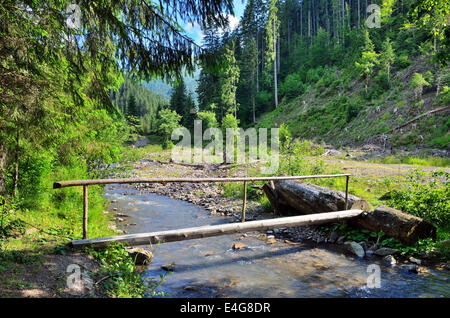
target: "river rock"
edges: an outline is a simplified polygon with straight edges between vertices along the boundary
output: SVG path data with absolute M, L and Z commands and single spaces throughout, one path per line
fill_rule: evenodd
M 242 243 L 235 243 L 234 245 L 233 243 L 232 249 L 235 250 L 239 250 L 247 247 L 248 246 Z
M 337 232 L 333 231 L 330 235 L 329 240 L 329 242 L 333 243 L 337 242 L 336 241 L 339 237 Z
M 399 250 L 385 247 L 377 249 L 373 252 L 375 255 L 382 256 L 393 255 L 399 252 Z
M 388 256 L 385 256 L 382 260 L 383 263 L 388 266 L 393 266 L 397 264 L 395 263 L 397 263 L 395 258 L 391 255 L 386 255 Z
M 134 248 L 130 249 L 127 249 L 128 254 L 134 261 L 136 265 L 146 265 L 150 263 L 151 263 L 153 256 L 151 252 L 147 250 L 140 248 Z
M 418 265 L 421 265 L 422 261 L 419 259 L 413 257 L 409 257 L 409 262 L 410 260 L 413 264 L 414 263 Z
M 360 258 L 362 258 L 365 256 L 365 252 L 363 247 L 359 244 L 355 242 L 346 242 L 345 244 L 348 248 L 348 250 Z
M 342 236 L 338 238 L 336 242 L 336 244 L 343 244 L 345 240 L 345 236 Z
M 402 265 L 401 268 L 402 269 L 411 273 L 416 273 L 416 275 L 419 271 L 418 270 L 418 266 L 414 264 L 409 264 L 407 265 Z
M 162 268 L 163 270 L 173 272 L 175 269 L 175 263 L 171 263 L 169 264 L 165 264 L 161 266 L 161 270 Z

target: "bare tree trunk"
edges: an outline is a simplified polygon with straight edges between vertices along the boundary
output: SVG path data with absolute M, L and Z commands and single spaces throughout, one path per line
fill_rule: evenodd
M 259 69 L 260 65 L 259 60 L 259 29 L 257 32 L 256 39 L 257 55 L 256 53 L 257 58 L 256 63 L 256 92 L 259 92 Z
M 256 116 L 255 112 L 256 114 L 255 107 L 255 97 L 253 92 L 252 96 L 252 100 L 253 114 L 253 123 L 256 123 Z
M 280 46 L 280 42 L 281 42 L 279 37 L 278 36 L 277 43 L 277 73 L 280 73 L 281 66 L 279 65 L 281 65 L 280 60 L 280 50 L 281 52 Z
M 302 2 L 300 9 L 300 34 L 303 39 L 303 4 Z
M 278 107 L 278 96 L 277 77 L 277 56 L 275 56 L 274 63 L 274 87 L 275 107 Z M 273 49 L 276 55 L 277 51 L 277 42 L 276 31 L 275 20 L 273 24 L 273 29 L 274 45 Z
M 19 129 L 17 129 L 16 136 L 16 146 L 14 160 L 14 167 L 13 186 L 13 197 L 16 198 L 17 196 L 18 181 L 19 175 L 19 140 L 20 142 L 19 135 Z
M 358 22 L 357 27 L 359 30 L 361 23 L 361 18 L 360 11 L 361 13 L 360 5 L 360 1 L 362 0 L 358 0 Z
M 3 143 L 1 141 L 0 144 L 0 195 L 5 195 L 6 193 L 6 164 L 7 154 L 7 150 Z

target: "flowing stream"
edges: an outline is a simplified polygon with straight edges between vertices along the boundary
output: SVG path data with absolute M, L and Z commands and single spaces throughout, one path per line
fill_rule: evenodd
M 162 244 L 151 246 L 153 261 L 143 273 L 144 277 L 151 277 L 158 281 L 159 275 L 167 273 L 162 267 L 173 264 L 173 271 L 166 275 L 165 282 L 158 288 L 173 297 L 247 297 L 251 298 L 280 297 L 450 297 L 450 275 L 447 271 L 433 270 L 423 274 L 413 274 L 396 267 L 387 267 L 381 264 L 379 259 L 359 259 L 320 247 L 312 247 L 305 244 L 293 245 L 279 241 L 270 245 L 260 237 L 265 233 L 253 232 L 245 235 L 237 234 Z M 120 227 L 130 233 L 150 232 L 232 222 L 231 218 L 210 215 L 209 212 L 194 204 L 148 193 L 141 193 L 131 186 L 121 185 L 110 185 L 105 188 L 105 196 L 118 211 L 128 215 Z M 378 272 L 372 264 L 379 265 L 380 288 L 368 288 L 368 281 L 372 283 Z M 244 248 L 236 250 L 231 248 L 236 243 L 246 244 Z

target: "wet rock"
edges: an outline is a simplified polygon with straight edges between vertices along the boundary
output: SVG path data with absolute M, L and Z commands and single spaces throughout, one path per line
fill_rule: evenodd
M 173 272 L 175 269 L 175 263 L 170 263 L 172 264 L 165 264 L 161 266 L 161 270 L 162 268 L 163 270 Z
M 248 246 L 242 243 L 235 243 L 234 245 L 233 243 L 232 249 L 235 250 L 239 250 L 245 248 L 249 247 Z
M 117 217 L 116 220 L 118 222 L 125 222 L 125 219 L 120 217 Z
M 267 240 L 266 243 L 271 244 L 277 243 L 278 241 L 272 236 L 270 239 L 269 236 Z
M 387 266 L 395 266 L 397 263 L 396 259 L 391 255 L 386 255 L 388 256 L 383 257 L 382 262 Z
M 122 213 L 116 213 L 116 216 L 119 217 L 129 217 L 129 215 Z
M 370 249 L 367 249 L 365 252 L 367 257 L 371 257 L 374 253 L 374 250 Z
M 362 258 L 365 256 L 365 252 L 362 246 L 359 244 L 355 242 L 346 242 L 345 244 L 348 248 L 349 251 L 360 258 Z
M 338 238 L 336 242 L 338 244 L 343 244 L 345 240 L 345 236 L 342 236 Z
M 127 249 L 128 254 L 134 261 L 136 265 L 146 265 L 150 263 L 151 263 L 153 256 L 151 252 L 147 250 L 140 248 L 134 248 L 130 249 Z
M 339 237 L 337 232 L 333 231 L 330 235 L 329 240 L 329 242 L 334 243 L 338 240 Z
M 409 257 L 409 261 L 418 265 L 421 265 L 422 261 L 419 259 L 413 257 Z
M 418 266 L 414 264 L 409 264 L 407 265 L 403 265 L 402 264 L 401 269 L 411 273 L 416 273 L 417 275 L 418 271 L 419 273 Z
M 375 256 L 376 255 L 381 256 L 393 255 L 399 252 L 399 250 L 390 248 L 380 248 L 374 251 Z

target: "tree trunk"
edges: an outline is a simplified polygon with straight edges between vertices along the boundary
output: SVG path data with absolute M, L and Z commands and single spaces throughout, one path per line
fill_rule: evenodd
M 431 237 L 436 238 L 436 228 L 431 224 L 422 219 L 389 207 L 382 206 L 371 212 L 364 213 L 349 223 L 376 233 L 383 232 L 389 237 L 394 238 L 407 245 L 412 245 L 420 239 Z
M 267 183 L 263 188 L 264 192 L 271 203 L 276 213 L 281 215 L 321 213 L 337 211 L 346 209 L 345 204 L 345 193 L 343 192 L 293 180 L 282 180 L 273 182 L 273 187 Z M 355 196 L 349 194 L 347 209 L 356 208 L 356 209 L 369 210 L 369 205 L 363 200 Z
M 7 154 L 7 150 L 4 144 L 0 141 L 0 195 L 6 195 L 6 164 Z
M 256 118 L 255 103 L 255 97 L 253 92 L 252 95 L 252 100 L 253 116 L 253 123 L 256 123 Z
M 278 105 L 278 96 L 277 77 L 277 41 L 276 30 L 275 21 L 274 19 L 273 28 L 273 35 L 274 45 L 273 49 L 275 54 L 274 63 L 274 88 L 275 106 L 277 109 Z
M 14 158 L 14 166 L 13 185 L 13 197 L 16 198 L 17 198 L 18 181 L 19 175 L 19 143 L 20 139 L 19 134 L 19 129 L 17 129 L 16 136 L 16 146 Z
M 359 29 L 361 25 L 361 17 L 360 10 L 361 12 L 360 5 L 360 1 L 362 0 L 358 0 L 358 21 L 357 28 Z

